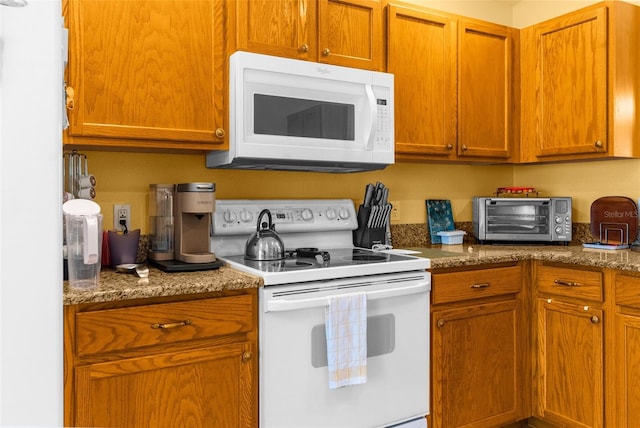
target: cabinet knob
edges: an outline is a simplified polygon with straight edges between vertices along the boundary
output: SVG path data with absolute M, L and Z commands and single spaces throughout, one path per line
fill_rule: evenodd
M 323 49 L 322 53 L 324 56 L 328 56 L 330 55 L 330 51 L 329 48 L 324 48 L 326 49 Z
M 461 148 L 463 150 L 461 151 L 466 151 L 468 150 L 468 146 L 463 144 Z
M 446 149 L 448 150 L 452 150 L 453 148 L 453 144 L 450 143 L 446 145 Z
M 439 319 L 437 322 L 437 327 L 442 328 L 444 326 L 445 322 L 443 319 Z
M 603 148 L 603 142 L 601 140 L 597 140 L 594 144 L 595 148 L 599 149 Z
M 217 128 L 215 132 L 216 137 L 220 138 L 224 138 L 224 137 L 226 134 L 223 128 Z
M 246 362 L 252 359 L 252 352 L 248 351 L 245 351 L 242 356 L 242 360 Z
M 74 102 L 75 92 L 73 88 L 69 86 L 65 86 L 66 100 L 66 107 L 69 111 L 74 109 Z
M 309 51 L 309 46 L 307 44 L 304 44 L 300 47 L 300 51 L 305 53 Z
M 600 321 L 599 317 L 595 315 L 594 314 L 591 318 L 591 322 L 594 324 L 598 324 Z

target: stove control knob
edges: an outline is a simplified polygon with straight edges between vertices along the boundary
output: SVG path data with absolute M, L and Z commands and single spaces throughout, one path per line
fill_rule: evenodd
M 240 220 L 245 223 L 251 222 L 253 220 L 253 216 L 251 212 L 245 209 L 240 212 Z
M 227 210 L 227 211 L 224 212 L 223 217 L 224 221 L 227 223 L 231 223 L 235 222 L 237 217 L 235 213 L 232 211 Z
M 340 219 L 345 220 L 349 218 L 350 217 L 350 213 L 345 207 L 341 208 L 340 207 L 339 214 Z
M 334 220 L 337 216 L 335 209 L 331 208 L 329 208 L 326 213 L 326 217 L 330 220 Z
M 312 209 L 305 208 L 307 209 L 303 209 L 301 213 L 301 218 L 305 221 L 311 221 L 313 218 L 313 212 L 310 210 Z

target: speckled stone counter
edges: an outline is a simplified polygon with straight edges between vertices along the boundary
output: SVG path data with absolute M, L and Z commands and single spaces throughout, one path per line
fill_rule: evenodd
M 420 252 L 419 256 L 430 258 L 432 269 L 468 266 L 534 259 L 534 260 L 553 261 L 579 265 L 640 272 L 640 252 L 629 250 L 603 250 L 587 249 L 581 246 L 512 246 L 490 245 L 468 245 L 440 246 L 409 248 Z
M 166 273 L 150 266 L 149 278 L 140 278 L 130 273 L 119 273 L 110 268 L 103 268 L 100 277 L 100 284 L 97 289 L 88 291 L 71 289 L 65 280 L 64 285 L 63 304 L 68 305 L 95 302 L 105 302 L 141 298 L 168 296 L 230 290 L 234 290 L 260 287 L 263 283 L 261 278 L 224 266 L 218 269 L 205 271 L 172 273 Z

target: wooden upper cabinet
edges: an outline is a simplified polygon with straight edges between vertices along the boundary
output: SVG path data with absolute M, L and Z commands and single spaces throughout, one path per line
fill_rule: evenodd
M 69 32 L 69 59 L 67 85 L 74 89 L 68 100 L 74 104 L 68 111 L 70 127 L 65 138 L 66 144 L 144 148 L 213 149 L 225 147 L 226 97 L 223 92 L 226 85 L 227 67 L 226 51 L 224 45 L 223 4 L 221 0 L 192 1 L 188 0 L 132 0 L 124 1 L 80 0 L 64 0 L 63 7 Z
M 458 24 L 458 136 L 457 153 L 459 157 L 502 158 L 507 159 L 511 156 L 514 143 L 513 122 L 515 115 L 514 85 L 513 74 L 517 30 L 493 24 L 484 24 L 461 20 Z
M 239 0 L 230 2 L 236 5 L 236 49 L 259 53 L 373 70 L 382 70 L 383 60 L 382 10 L 380 1 L 372 0 Z
M 317 42 L 315 36 L 317 32 L 316 15 L 318 6 L 314 0 L 230 0 L 237 8 L 236 29 L 237 33 L 237 49 L 272 55 L 300 59 L 313 59 L 317 54 Z
M 565 15 L 522 30 L 523 49 L 522 70 L 522 162 L 640 156 L 637 140 L 640 135 L 640 109 L 633 107 L 633 94 L 640 92 L 640 54 L 637 47 L 640 42 L 640 8 L 625 2 L 605 2 Z
M 382 7 L 380 1 L 372 0 L 318 0 L 318 46 L 319 50 L 318 61 L 337 65 L 374 70 L 383 70 L 383 27 Z
M 457 110 L 456 105 L 455 43 L 457 26 L 455 20 L 443 15 L 439 15 L 417 8 L 388 4 L 387 9 L 387 71 L 394 74 L 395 90 L 395 146 L 396 154 L 409 157 L 433 156 L 446 159 L 455 155 Z
M 387 70 L 395 75 L 396 133 L 396 152 L 400 159 L 431 160 L 491 161 L 510 162 L 513 152 L 517 106 L 513 89 L 518 30 L 495 24 L 465 18 L 416 6 L 391 3 L 387 7 Z

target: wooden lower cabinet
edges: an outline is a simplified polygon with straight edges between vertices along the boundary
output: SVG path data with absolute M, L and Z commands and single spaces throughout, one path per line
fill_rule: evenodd
M 151 304 L 139 301 L 122 304 L 90 304 L 65 307 L 65 426 L 120 427 L 257 427 L 257 293 L 253 291 L 196 298 L 175 302 L 151 300 Z
M 604 331 L 603 290 L 604 274 L 601 270 L 540 263 L 536 270 L 536 303 L 535 354 L 536 416 L 557 426 L 578 427 L 604 427 L 604 381 Z
M 630 427 L 637 426 L 640 420 L 640 276 L 618 274 L 615 281 L 616 304 L 615 327 L 615 335 L 616 401 L 617 426 L 624 427 Z
M 435 270 L 433 274 L 432 305 L 432 386 L 431 428 L 467 427 L 493 427 L 515 422 L 526 417 L 526 403 L 529 398 L 527 343 L 529 338 L 525 324 L 522 290 L 522 266 L 512 265 L 451 272 Z

